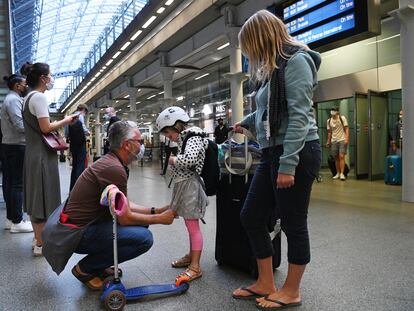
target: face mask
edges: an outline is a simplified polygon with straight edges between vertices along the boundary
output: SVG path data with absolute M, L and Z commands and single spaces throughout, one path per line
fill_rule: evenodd
M 103 117 L 103 118 L 105 121 L 109 121 L 110 117 L 108 114 L 104 114 Z
M 140 146 L 140 151 L 137 153 L 135 153 L 128 151 L 132 158 L 132 161 L 137 161 L 142 159 L 144 155 L 145 151 L 145 147 L 142 143 Z
M 54 82 L 55 82 L 53 77 L 51 77 L 49 82 L 47 83 L 46 84 L 46 89 L 50 91 L 52 88 L 53 90 Z
M 331 115 L 331 116 L 335 116 L 338 112 L 333 110 L 330 111 Z

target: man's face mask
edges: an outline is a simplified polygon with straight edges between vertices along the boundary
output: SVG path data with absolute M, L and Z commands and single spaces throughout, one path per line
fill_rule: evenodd
M 332 110 L 330 111 L 331 115 L 332 116 L 336 116 L 334 115 L 338 114 L 338 112 L 334 110 Z
M 144 155 L 145 151 L 145 147 L 144 144 L 141 144 L 138 152 L 134 152 L 128 151 L 131 157 L 131 160 L 134 161 L 138 161 L 142 159 Z

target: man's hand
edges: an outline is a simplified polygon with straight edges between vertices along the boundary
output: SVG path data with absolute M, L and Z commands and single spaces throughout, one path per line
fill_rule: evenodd
M 330 141 L 329 143 L 328 141 L 326 144 L 326 148 L 327 146 L 329 148 L 331 145 Z
M 175 213 L 170 209 L 169 209 L 157 215 L 158 217 L 158 223 L 160 224 L 169 225 L 173 222 L 175 217 Z
M 276 185 L 278 189 L 283 189 L 288 188 L 294 185 L 294 177 L 295 176 L 278 173 L 277 182 L 276 180 Z
M 156 208 L 156 214 L 160 214 L 164 212 L 170 208 L 170 205 L 166 205 L 166 206 L 158 208 Z

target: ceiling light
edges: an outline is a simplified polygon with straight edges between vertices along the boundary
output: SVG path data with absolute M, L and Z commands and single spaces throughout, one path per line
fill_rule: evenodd
M 228 46 L 229 46 L 230 43 L 228 42 L 218 47 L 217 50 L 219 50 L 223 49 Z
M 141 27 L 145 29 L 146 28 L 156 19 L 156 16 L 152 16 L 144 23 L 145 24 Z
M 94 77 L 89 81 L 94 82 L 92 81 L 96 80 L 96 77 Z
M 129 41 L 127 42 L 122 46 L 120 50 L 123 51 L 132 43 Z
M 132 106 L 128 105 L 127 108 L 130 108 Z
M 164 91 L 162 91 L 158 93 L 159 95 L 164 94 Z
M 104 65 L 109 66 L 113 61 L 113 59 L 111 59 Z
M 115 59 L 122 53 L 119 51 L 115 53 L 112 57 L 114 59 Z
M 95 78 L 98 77 L 100 74 L 101 76 L 101 71 L 100 71 L 94 76 Z
M 145 122 L 142 124 L 147 125 L 151 125 L 152 122 Z
M 180 70 L 176 69 L 175 68 L 174 73 L 176 73 Z
M 175 99 L 178 101 L 182 101 L 184 98 L 184 96 L 180 96 Z
M 204 74 L 195 78 L 195 80 L 198 80 L 209 75 L 209 73 L 205 73 L 207 74 Z
M 137 101 L 136 104 L 140 104 L 141 102 L 142 101 Z
M 139 30 L 129 39 L 134 40 L 142 33 L 142 30 Z
M 168 6 L 172 4 L 174 0 L 168 0 L 165 2 L 165 6 L 166 5 Z
M 165 7 L 160 7 L 156 12 L 159 14 L 163 13 L 165 9 Z
M 129 94 L 123 97 L 126 98 L 124 99 L 129 98 L 130 95 Z
M 118 101 L 120 100 L 116 100 L 116 103 L 120 102 Z
M 141 90 L 142 89 L 138 89 L 137 92 L 140 92 Z
M 148 97 L 147 98 L 147 99 L 151 99 L 155 97 L 157 95 L 154 95 L 156 94 L 152 95 Z

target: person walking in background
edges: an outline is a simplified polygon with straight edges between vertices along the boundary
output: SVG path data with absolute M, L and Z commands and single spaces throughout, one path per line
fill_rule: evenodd
M 393 131 L 391 133 L 391 143 L 390 141 L 392 154 L 402 155 L 402 149 L 403 129 L 403 111 L 401 110 L 400 109 L 398 121 L 395 122 L 394 125 Z
M 68 137 L 70 145 L 70 149 L 72 156 L 72 167 L 70 185 L 70 191 L 71 191 L 76 181 L 85 169 L 85 165 L 87 156 L 86 145 L 86 136 L 90 136 L 90 131 L 86 128 L 84 119 L 88 111 L 88 107 L 84 104 L 79 104 L 77 108 L 76 113 L 79 119 L 72 124 L 68 125 Z
M 22 116 L 23 97 L 27 94 L 27 86 L 25 77 L 18 75 L 12 75 L 4 78 L 10 91 L 7 95 L 1 108 L 1 120 L 2 118 L 1 129 L 3 134 L 2 143 L 2 149 L 4 162 L 3 171 L 5 179 L 5 196 L 7 215 L 5 228 L 10 230 L 11 233 L 32 232 L 33 230 L 31 223 L 23 219 L 22 201 L 23 197 L 23 168 L 25 152 L 25 141 L 24 126 Z
M 224 124 L 224 120 L 221 118 L 220 118 L 216 121 L 218 121 L 218 125 L 216 127 L 214 131 L 215 142 L 218 144 L 221 144 L 227 140 L 228 133 L 229 131 L 228 127 Z
M 107 138 L 104 144 L 104 154 L 106 154 L 108 153 L 110 149 L 109 144 L 109 131 L 112 124 L 118 121 L 120 121 L 120 118 L 116 116 L 116 112 L 114 108 L 112 107 L 108 107 L 105 111 L 104 119 L 108 121 L 107 132 L 106 138 L 107 136 Z
M 327 139 L 327 146 L 330 147 L 330 153 L 335 159 L 335 163 L 337 174 L 333 176 L 333 179 L 339 179 L 343 181 L 346 179 L 345 173 L 345 157 L 347 149 L 349 142 L 349 129 L 348 122 L 345 116 L 340 116 L 338 107 L 334 107 L 330 109 L 331 117 L 327 121 L 328 138 Z
M 42 256 L 42 240 L 41 233 L 47 219 L 50 215 L 58 206 L 61 202 L 59 173 L 58 166 L 58 157 L 57 152 L 49 148 L 43 141 L 42 134 L 46 134 L 72 123 L 77 120 L 77 115 L 70 115 L 59 121 L 50 122 L 47 97 L 45 96 L 44 91 L 53 89 L 54 81 L 50 71 L 49 65 L 44 63 L 36 63 L 29 66 L 28 70 L 27 83 L 32 90 L 24 99 L 23 110 L 23 116 L 25 131 L 26 147 L 26 151 L 24 163 L 23 184 L 23 195 L 24 209 L 30 217 L 34 231 L 33 250 L 33 256 Z
M 318 130 L 312 109 L 313 92 L 317 84 L 317 71 L 322 61 L 319 53 L 312 51 L 305 45 L 297 41 L 288 34 L 285 26 L 281 20 L 267 10 L 261 10 L 249 18 L 242 27 L 239 34 L 240 49 L 249 60 L 249 72 L 253 80 L 261 82 L 261 86 L 256 95 L 257 110 L 245 117 L 241 122 L 234 125 L 235 132 L 242 132 L 241 127 L 255 129 L 262 153 L 261 161 L 254 174 L 240 217 L 249 238 L 251 247 L 257 261 L 259 276 L 254 284 L 236 289 L 232 296 L 237 299 L 256 299 L 258 308 L 264 310 L 273 310 L 301 305 L 300 283 L 306 267 L 310 260 L 310 245 L 307 224 L 308 209 L 312 185 L 319 172 L 321 157 L 321 148 L 319 143 Z M 275 285 L 272 262 L 274 252 L 268 229 L 268 218 L 275 212 L 280 215 L 281 227 L 287 238 L 288 273 L 283 286 L 278 290 Z

